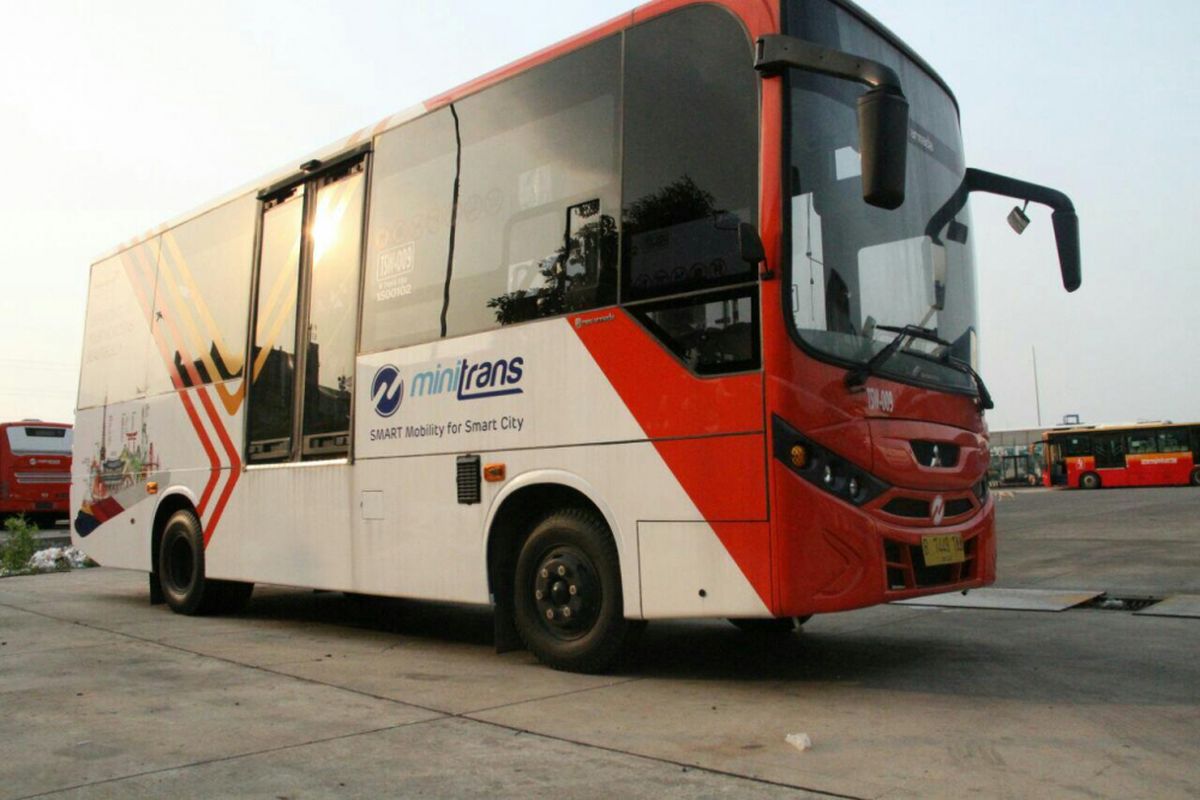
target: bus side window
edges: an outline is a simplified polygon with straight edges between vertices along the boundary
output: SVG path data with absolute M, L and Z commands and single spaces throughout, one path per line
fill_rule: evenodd
M 223 383 L 242 378 L 254 252 L 255 224 L 259 206 L 254 194 L 247 194 L 163 233 L 156 292 L 155 323 L 180 332 L 180 337 L 170 339 L 180 378 L 185 385 L 217 384 L 220 397 L 227 400 L 236 397 Z M 168 380 L 157 386 L 151 381 L 150 391 L 169 391 L 172 387 Z
M 450 108 L 443 108 L 377 137 L 373 157 L 370 198 L 369 229 L 363 286 L 362 352 L 369 353 L 438 339 L 448 258 L 456 161 L 455 122 Z
M 751 46 L 740 24 L 726 10 L 698 5 L 670 13 L 629 30 L 626 41 L 625 82 L 621 301 L 632 315 L 696 374 L 707 375 L 757 369 L 760 361 L 756 266 L 741 260 L 737 234 L 739 222 L 754 222 L 757 202 L 758 82 L 749 57 Z
M 757 266 L 744 263 L 739 256 L 737 223 L 755 221 L 757 201 L 758 79 L 752 67 L 752 47 L 742 27 L 730 13 L 713 6 L 695 6 L 667 14 L 629 30 L 626 41 L 624 125 L 622 284 L 622 302 L 725 286 L 755 280 Z
M 1169 429 L 1159 431 L 1158 436 L 1158 450 L 1161 452 L 1185 452 L 1190 449 L 1186 438 L 1186 429 Z
M 695 373 L 703 375 L 754 369 L 758 367 L 758 351 L 757 298 L 753 290 L 738 290 L 717 295 L 705 294 L 701 303 L 690 297 L 682 300 L 640 304 L 629 310 Z
M 1152 453 L 1157 451 L 1156 432 L 1152 430 L 1130 432 L 1128 439 L 1128 453 L 1135 454 Z
M 609 37 L 455 103 L 462 143 L 461 173 L 449 303 L 446 315 L 446 335 L 454 336 L 615 303 L 616 215 L 619 194 L 618 127 L 620 104 L 620 37 Z

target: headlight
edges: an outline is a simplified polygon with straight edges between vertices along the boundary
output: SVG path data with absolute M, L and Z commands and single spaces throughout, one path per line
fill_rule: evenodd
M 887 490 L 888 485 L 839 455 L 809 439 L 778 417 L 773 417 L 774 452 L 776 457 L 793 472 L 818 487 L 859 507 Z

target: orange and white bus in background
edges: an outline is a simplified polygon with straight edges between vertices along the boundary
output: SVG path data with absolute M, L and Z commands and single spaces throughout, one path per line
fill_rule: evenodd
M 22 515 L 39 522 L 50 522 L 67 518 L 71 467 L 72 425 L 58 423 L 48 423 L 37 420 L 24 420 L 19 422 L 0 423 L 0 519 L 13 515 Z
M 72 510 L 75 542 L 100 563 L 151 572 L 151 596 L 186 614 L 237 607 L 259 582 L 494 606 L 498 647 L 524 646 L 558 669 L 603 670 L 643 619 L 718 616 L 748 627 L 789 627 L 809 615 L 988 584 L 995 578 L 994 504 L 987 491 L 986 389 L 977 372 L 978 328 L 968 195 L 983 190 L 1051 205 L 1066 289 L 1079 286 L 1078 223 L 1065 194 L 964 166 L 956 99 L 930 66 L 867 14 L 845 0 L 656 0 L 606 24 L 391 117 L 183 218 L 127 242 L 92 265 L 78 410 Z
M 1162 422 L 1125 425 L 1084 426 L 1046 432 L 1043 437 L 1046 466 L 1043 479 L 1046 486 L 1092 489 L 1110 487 L 1167 485 L 1200 485 L 1200 423 L 1183 424 Z

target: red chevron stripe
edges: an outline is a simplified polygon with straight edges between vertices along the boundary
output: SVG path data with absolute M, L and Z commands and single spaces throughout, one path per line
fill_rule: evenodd
M 210 464 L 210 476 L 206 484 L 197 507 L 198 514 L 203 517 L 209 500 L 219 478 L 220 464 L 216 451 L 190 398 L 170 355 L 170 347 L 162 333 L 161 326 L 154 326 L 154 305 L 150 303 L 133 270 L 140 270 L 144 277 L 149 277 L 148 266 L 137 248 L 132 256 L 133 264 L 122 256 L 121 261 L 141 306 L 153 331 L 152 336 L 157 346 L 173 385 L 193 428 L 197 433 Z M 182 348 L 180 354 L 185 363 L 190 363 Z M 179 342 L 179 333 L 171 325 L 175 338 Z M 157 286 L 155 298 L 157 302 Z
M 230 460 L 229 478 L 218 499 L 208 524 L 204 528 L 204 542 L 206 547 L 218 525 L 226 505 L 233 490 L 240 477 L 241 463 L 238 453 L 219 417 L 218 412 L 204 387 L 199 387 L 198 392 L 202 404 L 206 410 L 223 447 Z

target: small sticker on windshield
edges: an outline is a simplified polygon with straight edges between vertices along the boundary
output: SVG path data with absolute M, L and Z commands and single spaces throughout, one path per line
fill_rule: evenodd
M 853 147 L 847 146 L 835 150 L 835 174 L 838 181 L 844 180 L 861 176 L 861 159 L 859 154 Z

